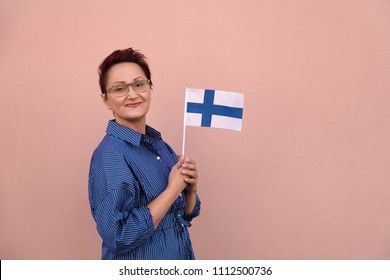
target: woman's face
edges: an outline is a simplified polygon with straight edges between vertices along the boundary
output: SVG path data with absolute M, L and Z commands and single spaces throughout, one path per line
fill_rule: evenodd
M 130 85 L 128 94 L 120 98 L 115 97 L 109 92 L 103 95 L 103 100 L 108 109 L 112 110 L 114 114 L 117 123 L 136 130 L 138 131 L 144 129 L 146 121 L 146 115 L 149 109 L 151 101 L 151 95 L 152 89 L 148 85 L 148 89 L 141 93 L 136 93 Z M 129 62 L 124 62 L 112 66 L 107 73 L 107 77 L 106 90 L 118 85 L 133 83 L 139 80 L 145 80 L 147 79 L 143 71 L 138 64 Z

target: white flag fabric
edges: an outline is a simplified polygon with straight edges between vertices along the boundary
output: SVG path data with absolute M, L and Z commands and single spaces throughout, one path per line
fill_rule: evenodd
M 211 127 L 229 129 L 239 131 L 241 131 L 242 125 L 244 98 L 244 94 L 240 93 L 215 90 L 187 88 L 186 93 L 185 125 L 188 126 Z

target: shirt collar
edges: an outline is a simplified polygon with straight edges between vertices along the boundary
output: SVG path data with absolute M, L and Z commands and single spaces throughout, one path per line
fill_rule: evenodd
M 142 139 L 143 134 L 119 124 L 114 121 L 116 120 L 109 120 L 106 132 L 108 134 L 119 138 L 134 145 L 139 146 Z M 161 140 L 161 133 L 153 128 L 147 125 L 146 126 L 146 135 L 156 138 Z

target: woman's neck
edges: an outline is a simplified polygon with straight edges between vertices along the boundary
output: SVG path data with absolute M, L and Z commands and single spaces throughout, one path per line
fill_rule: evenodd
M 127 121 L 123 119 L 117 119 L 116 117 L 115 121 L 119 124 L 134 130 L 142 134 L 145 134 L 146 132 L 146 118 L 143 118 L 139 120 L 135 121 Z

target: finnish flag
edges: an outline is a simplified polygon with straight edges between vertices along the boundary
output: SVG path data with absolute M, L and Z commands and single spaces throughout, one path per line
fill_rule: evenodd
M 239 131 L 241 131 L 242 123 L 244 99 L 244 94 L 240 93 L 215 90 L 205 89 L 197 89 L 187 88 L 186 93 L 185 125 L 188 126 L 211 127 L 229 129 Z

